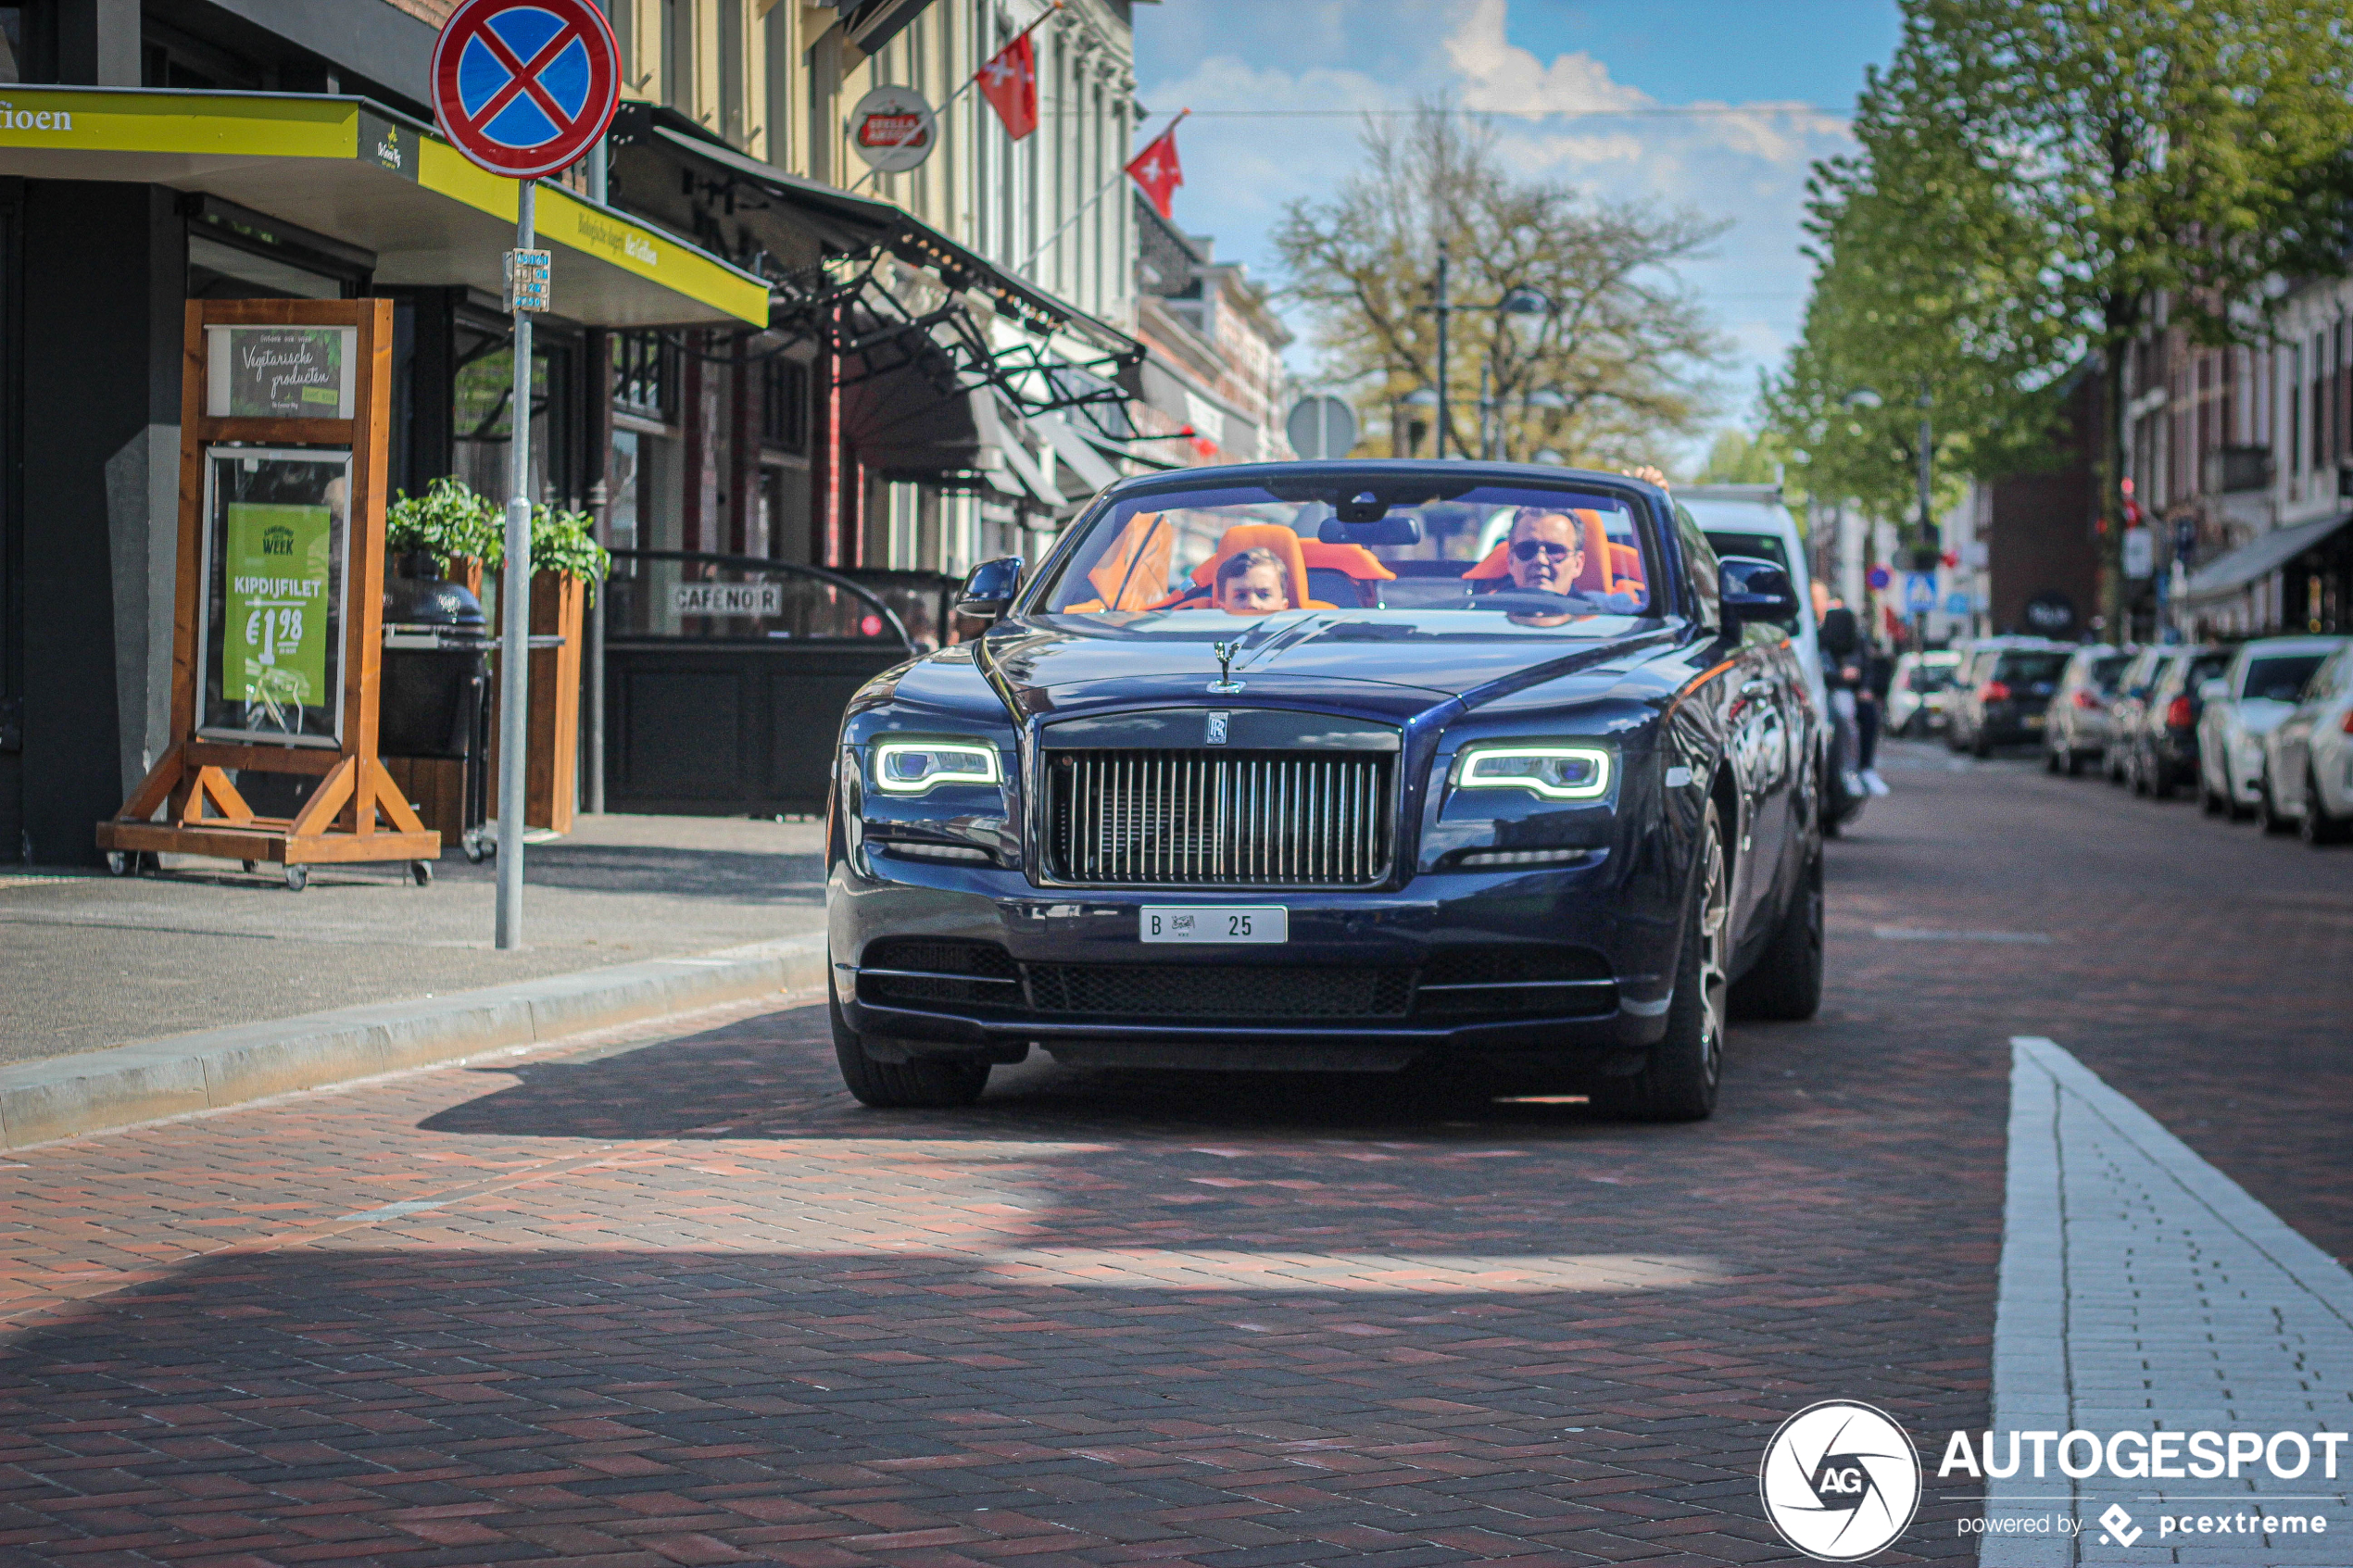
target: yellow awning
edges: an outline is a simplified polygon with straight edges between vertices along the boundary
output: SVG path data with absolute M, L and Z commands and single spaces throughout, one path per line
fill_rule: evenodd
M 375 253 L 381 284 L 471 286 L 494 294 L 501 292 L 503 255 L 514 243 L 517 182 L 480 169 L 438 137 L 356 96 L 10 86 L 0 88 L 0 175 L 31 179 L 134 182 L 205 193 Z M 765 280 L 560 186 L 543 182 L 537 203 L 538 242 L 554 254 L 551 314 L 591 325 L 631 328 L 738 320 L 766 327 L 769 290 Z

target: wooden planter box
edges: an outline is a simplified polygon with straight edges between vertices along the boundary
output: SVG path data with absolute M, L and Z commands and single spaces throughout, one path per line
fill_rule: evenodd
M 578 579 L 542 571 L 534 576 L 530 621 L 533 636 L 560 635 L 561 646 L 530 652 L 525 825 L 567 834 L 574 820 L 579 760 L 581 671 L 586 585 Z M 500 726 L 494 722 L 490 758 L 490 806 L 495 818 L 498 795 Z M 501 654 L 493 657 L 493 692 L 499 691 Z

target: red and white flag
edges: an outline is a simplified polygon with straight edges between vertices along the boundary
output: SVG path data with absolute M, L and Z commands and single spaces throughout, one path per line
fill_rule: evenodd
M 1173 193 L 1184 181 L 1174 137 L 1176 127 L 1174 122 L 1126 166 L 1126 172 L 1133 179 L 1164 220 L 1171 219 Z
M 978 71 L 976 81 L 983 95 L 1000 117 L 1012 140 L 1017 142 L 1037 131 L 1039 120 L 1035 54 L 1029 32 L 1026 30 L 988 60 Z

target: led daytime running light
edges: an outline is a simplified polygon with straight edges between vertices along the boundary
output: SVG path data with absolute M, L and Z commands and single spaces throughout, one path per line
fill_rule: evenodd
M 1600 746 L 1567 745 L 1508 745 L 1479 746 L 1464 751 L 1457 766 L 1456 788 L 1512 788 L 1527 790 L 1543 799 L 1557 801 L 1597 799 L 1607 793 L 1611 781 L 1611 752 Z M 1570 784 L 1554 784 L 1532 771 L 1503 771 L 1497 764 L 1544 761 L 1582 761 L 1592 764 L 1592 778 Z
M 873 786 L 885 794 L 905 797 L 924 795 L 942 784 L 964 785 L 995 785 L 1002 782 L 1000 759 L 996 747 L 982 743 L 893 740 L 875 743 L 872 756 Z M 911 777 L 900 763 L 901 758 L 925 758 L 921 772 Z M 978 762 L 976 769 L 968 765 L 942 769 L 938 761 L 950 758 Z

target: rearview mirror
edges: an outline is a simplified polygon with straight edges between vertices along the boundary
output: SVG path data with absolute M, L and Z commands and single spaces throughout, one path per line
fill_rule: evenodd
M 1752 558 L 1726 557 L 1719 561 L 1719 592 L 1721 611 L 1728 628 L 1740 623 L 1788 621 L 1796 618 L 1801 603 L 1786 570 L 1775 563 Z
M 2202 701 L 2211 703 L 2228 700 L 2229 687 L 2227 679 L 2217 677 L 2207 680 L 2198 690 Z
M 1023 557 L 1005 557 L 985 561 L 975 566 L 967 576 L 956 606 L 956 614 L 980 621 L 994 621 L 1005 612 L 1019 589 L 1025 567 Z
M 1390 514 L 1366 521 L 1345 521 L 1338 516 L 1327 518 L 1318 526 L 1317 540 L 1324 544 L 1368 546 L 1408 546 L 1420 543 L 1424 535 L 1419 518 L 1404 514 Z

